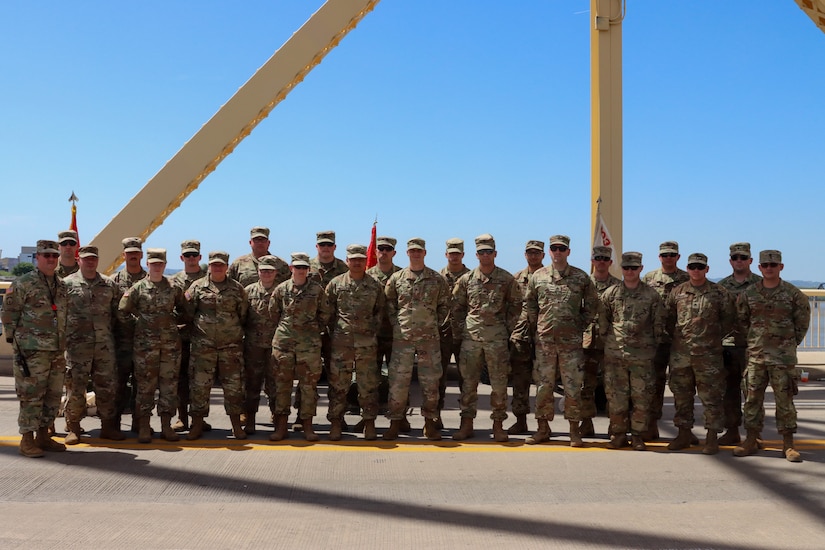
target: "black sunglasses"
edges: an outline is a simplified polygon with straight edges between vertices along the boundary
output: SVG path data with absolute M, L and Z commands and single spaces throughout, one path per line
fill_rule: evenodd
M 749 256 L 745 255 L 731 255 L 730 259 L 733 260 L 742 260 L 740 261 L 748 260 L 749 258 Z
M 550 245 L 549 249 L 552 251 L 556 252 L 557 251 L 564 252 L 568 250 L 568 247 L 564 245 Z
M 636 271 L 641 269 L 641 266 L 622 266 L 622 269 L 625 270 Z
M 377 249 L 378 251 L 387 252 L 394 250 L 394 248 L 390 246 L 383 245 L 381 246 L 377 246 Z
M 669 258 L 675 258 L 679 256 L 679 254 L 677 253 L 663 253 L 659 254 L 660 257 Z
M 186 258 L 194 258 L 199 256 L 200 255 L 199 253 L 191 252 L 186 252 L 188 253 L 183 253 L 182 256 Z
M 596 261 L 610 261 L 611 259 L 610 257 L 602 256 L 597 256 L 593 258 Z
M 760 263 L 760 267 L 765 268 L 769 268 L 767 267 L 774 268 L 778 267 L 779 264 L 776 262 L 767 262 L 765 263 Z
M 707 266 L 703 264 L 693 263 L 694 264 L 689 264 L 687 267 L 688 270 L 701 270 L 706 268 Z
M 77 241 L 73 240 L 65 240 L 63 241 L 62 241 L 58 244 L 65 246 L 75 246 L 78 244 Z

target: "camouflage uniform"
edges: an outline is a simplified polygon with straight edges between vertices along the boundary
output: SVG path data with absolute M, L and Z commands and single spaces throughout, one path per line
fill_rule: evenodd
M 79 265 L 80 264 L 76 263 L 72 266 L 66 266 L 62 264 L 59 264 L 55 274 L 59 277 L 63 279 L 72 274 L 77 272 L 79 269 Z
M 658 293 L 640 281 L 638 288 L 630 289 L 620 282 L 604 291 L 600 299 L 602 306 L 600 310 L 599 329 L 604 338 L 604 378 L 610 417 L 609 434 L 626 434 L 629 430 L 634 435 L 641 435 L 648 427 L 649 409 L 654 387 L 654 374 L 653 361 L 658 343 L 664 335 L 664 313 L 662 301 Z M 629 400 L 634 404 L 632 414 L 629 419 Z
M 737 306 L 738 318 L 747 336 L 747 351 L 748 361 L 745 376 L 747 395 L 743 409 L 744 425 L 747 430 L 761 431 L 764 425 L 764 394 L 769 381 L 773 389 L 776 407 L 776 429 L 782 434 L 791 434 L 797 431 L 797 413 L 792 399 L 798 390 L 798 376 L 795 366 L 797 362 L 797 348 L 807 333 L 810 321 L 810 305 L 806 296 L 791 283 L 781 280 L 777 288 L 765 288 L 761 280 L 738 295 Z
M 165 275 L 160 281 L 154 282 L 147 277 L 138 282 L 122 295 L 119 306 L 120 314 L 130 315 L 135 319 L 134 348 L 135 377 L 137 388 L 136 402 L 134 414 L 140 417 L 151 417 L 155 402 L 155 390 L 159 395 L 157 405 L 158 414 L 171 416 L 176 413 L 179 405 L 178 393 L 181 347 L 178 323 L 185 315 L 186 304 L 182 289 L 171 282 Z
M 88 280 L 78 271 L 64 278 L 68 299 L 67 328 L 67 378 L 72 380 L 67 386 L 78 391 L 69 390 L 65 410 L 66 422 L 78 422 L 86 415 L 86 389 L 91 375 L 95 394 L 98 416 L 103 420 L 114 420 L 116 416 L 115 398 L 117 387 L 117 368 L 113 330 L 121 294 L 116 284 L 110 279 L 98 273 L 93 280 Z
M 65 361 L 64 357 L 66 330 L 67 298 L 65 285 L 59 277 L 47 277 L 36 268 L 12 282 L 3 299 L 2 319 L 6 340 L 13 343 L 15 350 L 13 365 L 16 392 L 20 405 L 18 419 L 19 433 L 25 434 L 47 428 L 54 420 L 59 408 L 65 375 Z M 31 375 L 25 377 L 23 360 Z
M 291 279 L 280 284 L 272 294 L 269 304 L 269 315 L 276 328 L 272 342 L 272 354 L 276 385 L 275 407 L 274 411 L 276 415 L 288 415 L 294 378 L 298 378 L 298 391 L 301 395 L 299 415 L 301 419 L 307 420 L 315 416 L 317 401 L 317 385 L 322 370 L 320 349 L 322 332 L 328 324 L 331 312 L 324 290 L 316 280 L 309 278 L 305 284 L 298 286 Z
M 412 375 L 414 358 L 418 357 L 418 378 L 422 393 L 421 415 L 428 419 L 436 419 L 438 415 L 439 383 L 442 373 L 440 349 L 441 330 L 446 330 L 449 314 L 449 291 L 447 282 L 439 273 L 425 266 L 418 275 L 406 267 L 391 276 L 385 288 L 388 315 L 393 328 L 393 341 L 392 358 L 389 368 L 390 394 L 389 399 L 389 419 L 397 421 L 404 419 Z
M 178 397 L 179 407 L 182 411 L 181 416 L 186 415 L 186 409 L 189 404 L 190 381 L 189 376 L 189 370 L 191 343 L 191 334 L 192 328 L 190 324 L 179 324 L 178 328 L 181 341 L 181 349 L 180 364 L 178 384 Z M 170 277 L 171 283 L 179 288 L 185 293 L 193 283 L 207 275 L 207 270 L 199 266 L 198 271 L 190 273 L 183 271 L 177 273 Z M 181 429 L 186 425 L 181 424 Z
M 598 323 L 594 321 L 585 331 L 583 335 L 583 345 L 585 361 L 584 366 L 584 374 L 582 392 L 582 406 L 584 419 L 593 419 L 597 413 L 595 394 L 598 384 L 599 374 L 603 369 L 605 353 L 603 340 L 599 330 Z M 592 273 L 591 279 L 598 295 L 602 296 L 605 291 L 615 285 L 620 284 L 621 280 L 611 275 L 604 281 L 598 281 Z
M 723 430 L 722 398 L 724 389 L 724 368 L 722 360 L 722 338 L 732 330 L 735 319 L 734 303 L 730 294 L 718 284 L 708 281 L 697 287 L 688 281 L 674 288 L 665 301 L 666 325 L 672 340 L 672 349 L 670 360 L 669 386 L 673 394 L 675 410 L 674 423 L 677 428 L 692 428 L 694 424 L 694 397 L 698 393 L 704 408 L 704 429 L 717 432 Z
M 246 292 L 239 282 L 228 277 L 220 283 L 213 282 L 210 274 L 193 283 L 185 293 L 187 304 L 187 316 L 192 319 L 192 332 L 190 366 L 190 411 L 192 416 L 205 417 L 209 414 L 209 398 L 216 372 L 223 390 L 225 411 L 229 416 L 242 414 L 245 395 L 243 385 L 243 339 L 248 310 L 248 302 Z
M 448 370 L 453 355 L 457 365 L 459 365 L 462 345 L 462 327 L 451 317 L 450 322 L 447 326 L 447 330 L 441 335 L 440 346 L 442 373 L 439 383 L 439 392 L 438 411 L 443 410 L 447 384 Z M 453 291 L 459 278 L 471 271 L 466 265 L 462 264 L 460 269 L 455 272 L 450 271 L 449 266 L 445 266 L 439 273 L 447 280 L 451 308 L 452 310 Z M 460 239 L 454 238 L 446 241 L 447 253 L 454 252 L 464 252 L 464 242 Z M 461 370 L 458 368 L 459 384 L 460 389 L 463 383 Z
M 385 300 L 383 284 L 366 275 L 359 281 L 354 280 L 348 272 L 334 278 L 325 289 L 332 315 L 329 327 L 332 351 L 329 376 L 330 398 L 328 417 L 330 421 L 342 418 L 346 408 L 346 396 L 355 370 L 362 416 L 366 420 L 374 420 L 378 412 L 378 391 L 380 372 L 373 359 L 376 355 L 377 333 L 385 316 Z
M 256 258 L 253 254 L 248 254 L 239 257 L 232 263 L 228 270 L 227 277 L 237 281 L 244 287 L 249 285 L 258 281 L 258 270 L 260 258 Z M 278 257 L 274 256 L 277 260 L 277 268 L 276 285 L 290 278 L 289 266 L 285 261 Z M 267 250 L 266 255 L 272 255 Z
M 333 278 L 343 274 L 348 273 L 348 268 L 345 262 L 337 258 L 327 264 L 323 264 L 317 256 L 310 260 L 310 278 L 320 284 L 322 288 L 326 288 Z M 330 364 L 332 360 L 331 354 L 332 352 L 330 336 L 324 326 L 324 330 L 321 336 L 321 347 L 322 361 L 324 372 L 328 374 Z M 334 245 L 335 233 L 331 231 L 326 232 L 319 232 L 317 235 L 317 242 L 332 242 Z M 298 398 L 296 405 L 300 405 L 300 398 Z
M 527 349 L 520 351 L 512 346 L 510 351 L 511 373 L 511 381 L 513 389 L 513 394 L 511 402 L 511 410 L 515 416 L 530 414 L 530 387 L 533 376 L 533 362 L 535 355 L 535 345 L 531 335 Z M 528 283 L 534 272 L 530 272 L 529 266 L 515 274 L 514 278 L 519 285 L 523 297 L 526 291 Z
M 118 417 L 135 401 L 136 385 L 134 381 L 134 364 L 133 360 L 134 342 L 134 317 L 118 314 L 115 324 L 115 343 L 118 381 L 115 401 Z M 111 277 L 122 295 L 135 284 L 147 276 L 147 272 L 142 268 L 137 274 L 131 274 L 124 268 Z
M 377 337 L 377 348 L 376 361 L 379 371 L 381 370 L 385 359 L 388 365 L 391 359 L 393 329 L 385 309 L 382 315 L 382 319 L 379 331 Z M 384 288 L 391 275 L 402 269 L 399 266 L 393 265 L 389 273 L 384 273 L 377 264 L 365 272 L 375 279 Z
M 275 391 L 276 386 L 273 369 L 271 364 L 272 348 L 272 342 L 276 326 L 270 319 L 268 314 L 270 299 L 277 286 L 277 282 L 268 289 L 259 281 L 249 285 L 245 288 L 249 305 L 247 321 L 245 328 L 244 351 L 245 404 L 244 408 L 246 415 L 255 414 L 259 408 L 261 391 L 264 387 L 271 409 L 274 415 Z

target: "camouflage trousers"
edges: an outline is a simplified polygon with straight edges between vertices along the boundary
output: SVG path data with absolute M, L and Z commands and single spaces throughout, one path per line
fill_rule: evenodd
M 671 344 L 658 344 L 654 359 L 654 386 L 650 410 L 650 416 L 651 426 L 660 419 L 662 418 L 662 414 L 665 389 L 667 385 L 667 370 L 670 359 Z
M 189 404 L 189 393 L 190 389 L 189 370 L 191 344 L 190 340 L 182 340 L 181 345 L 181 353 L 178 386 L 178 400 L 180 409 L 186 409 Z
M 136 385 L 134 381 L 134 370 L 133 353 L 134 343 L 132 339 L 126 340 L 124 339 L 116 341 L 117 385 L 115 399 L 115 404 L 118 415 L 122 415 L 125 410 L 130 408 L 134 405 L 136 394 Z
M 316 415 L 317 399 L 317 386 L 322 370 L 321 348 L 317 343 L 300 345 L 288 350 L 272 347 L 272 368 L 274 372 L 275 388 L 274 415 L 288 415 L 290 411 L 290 399 L 293 387 L 293 382 L 297 377 L 298 383 L 296 392 L 300 394 L 300 403 L 298 414 L 301 419 L 310 419 Z
M 439 412 L 443 410 L 448 380 L 448 370 L 452 357 L 455 356 L 456 365 L 460 363 L 462 341 L 459 339 L 454 339 L 449 335 L 440 339 L 440 350 L 442 373 L 439 382 L 439 398 L 437 407 Z M 460 369 L 458 369 L 458 387 L 462 388 L 462 380 L 463 376 Z
M 373 358 L 376 354 L 376 346 L 357 347 L 337 344 L 333 337 L 329 375 L 329 407 L 327 417 L 330 421 L 342 419 L 347 407 L 347 396 L 352 380 L 353 371 L 358 390 L 358 403 L 362 410 L 362 417 L 367 420 L 373 420 L 377 417 L 378 409 L 378 390 L 380 379 L 380 370 L 376 368 Z
M 155 402 L 155 392 L 158 392 L 157 408 L 159 416 L 176 414 L 179 405 L 178 396 L 179 371 L 180 367 L 180 346 L 178 342 L 173 345 L 167 344 L 163 347 L 158 343 L 153 346 L 136 345 L 134 354 L 136 393 L 135 410 L 134 414 L 140 417 L 151 417 Z
M 799 375 L 794 365 L 767 365 L 750 361 L 747 366 L 745 377 L 747 392 L 743 409 L 744 425 L 747 430 L 762 430 L 764 426 L 764 394 L 769 381 L 774 392 L 776 424 L 779 433 L 795 433 L 797 429 L 797 412 L 792 398 L 798 391 Z
M 271 411 L 274 415 L 275 391 L 276 386 L 274 372 L 271 364 L 272 358 L 272 347 L 263 347 L 246 344 L 244 348 L 244 386 L 245 390 L 244 411 L 248 414 L 257 413 L 260 403 L 260 395 L 263 388 L 267 397 Z
M 520 353 L 513 347 L 510 353 L 510 378 L 513 389 L 513 393 L 511 403 L 511 409 L 514 415 L 525 415 L 530 413 L 530 388 L 533 378 L 533 357 L 535 354 L 534 347 L 531 345 L 532 353 Z
M 390 420 L 402 420 L 405 416 L 413 370 L 414 361 L 417 355 L 418 363 L 418 379 L 422 394 L 421 416 L 435 420 L 438 416 L 439 383 L 442 373 L 440 349 L 440 343 L 438 339 L 414 341 L 394 341 L 391 362 L 389 366 L 389 397 L 388 401 L 389 409 L 388 416 Z
M 243 373 L 244 364 L 243 357 L 243 350 L 241 344 L 220 348 L 216 348 L 203 345 L 194 340 L 191 344 L 190 357 L 190 415 L 207 417 L 210 409 L 210 395 L 216 372 L 220 383 L 223 389 L 225 413 L 229 415 L 241 414 L 243 410 L 244 396 Z
M 645 358 L 637 356 L 621 357 L 610 354 L 605 354 L 604 361 L 604 380 L 610 421 L 609 434 L 626 434 L 629 430 L 632 435 L 641 435 L 648 427 L 649 409 L 653 394 L 654 382 L 655 377 L 652 357 Z M 633 408 L 631 414 L 630 407 L 631 399 Z
M 19 401 L 19 410 L 18 419 L 19 433 L 23 434 L 47 427 L 53 422 L 58 412 L 62 395 L 66 366 L 63 351 L 23 351 L 30 376 L 24 376 L 22 366 L 19 362 L 18 353 L 14 357 L 13 367 L 16 393 Z
M 669 386 L 673 394 L 675 407 L 674 424 L 677 428 L 692 428 L 694 424 L 694 397 L 698 393 L 704 409 L 704 429 L 721 432 L 723 428 L 723 412 L 722 401 L 724 389 L 724 368 L 721 353 L 698 356 L 676 353 L 672 353 L 670 359 L 670 369 Z
M 604 349 L 584 349 L 584 369 L 582 391 L 582 412 L 583 418 L 590 419 L 594 418 L 597 413 L 595 394 L 598 383 L 598 376 L 604 362 Z
M 551 421 L 554 417 L 554 390 L 558 372 L 560 373 L 565 395 L 564 418 L 573 421 L 580 421 L 584 418 L 582 411 L 581 389 L 583 384 L 584 356 L 582 346 L 558 346 L 551 342 L 537 341 L 536 346 L 536 357 L 533 374 L 535 383 L 537 387 L 536 400 L 536 419 L 545 419 Z
M 95 394 L 95 400 L 99 417 L 104 420 L 114 419 L 116 415 L 115 398 L 117 386 L 117 368 L 114 350 L 106 345 L 87 344 L 74 346 L 67 351 L 67 386 L 68 390 L 65 411 L 66 421 L 79 422 L 86 414 L 86 390 L 90 377 L 92 381 Z
M 475 418 L 477 414 L 478 388 L 482 369 L 486 363 L 489 375 L 491 388 L 491 418 L 495 421 L 505 420 L 507 416 L 506 408 L 507 390 L 507 382 L 510 370 L 510 358 L 507 340 L 487 342 L 474 341 L 465 339 L 462 343 L 459 370 L 462 374 L 460 405 L 462 418 Z
M 738 428 L 742 423 L 742 407 L 743 377 L 746 365 L 746 346 L 725 346 L 723 350 L 723 358 L 725 369 L 725 389 L 723 400 L 724 428 Z

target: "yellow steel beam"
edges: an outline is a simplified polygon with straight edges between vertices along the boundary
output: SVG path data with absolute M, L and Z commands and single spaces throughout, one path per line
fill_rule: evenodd
M 161 169 L 95 237 L 89 244 L 99 247 L 101 270 L 107 274 L 113 272 L 121 262 L 121 239 L 130 236 L 138 236 L 145 240 L 217 166 L 271 111 L 372 9 L 380 0 L 328 0 L 278 50 Z
M 795 0 L 799 6 L 811 19 L 821 31 L 825 32 L 825 0 Z

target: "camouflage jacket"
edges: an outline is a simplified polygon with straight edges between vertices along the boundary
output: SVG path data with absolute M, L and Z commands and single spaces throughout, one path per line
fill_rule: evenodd
M 242 345 L 249 307 L 246 292 L 240 283 L 228 277 L 221 283 L 212 282 L 210 274 L 193 283 L 185 293 L 187 317 L 192 319 L 192 342 L 201 346 L 219 349 Z
M 704 355 L 717 353 L 722 354 L 722 338 L 731 331 L 735 322 L 735 311 L 734 302 L 730 293 L 718 284 L 708 281 L 697 288 L 689 281 L 676 286 L 665 299 L 666 327 L 672 339 L 672 352 L 684 355 Z
M 134 336 L 135 348 L 146 349 L 161 347 L 167 348 L 179 345 L 180 340 L 177 325 L 187 317 L 186 304 L 183 291 L 180 287 L 173 284 L 165 275 L 159 282 L 153 282 L 147 277 L 139 281 L 122 295 L 119 305 L 119 310 L 122 315 L 131 315 L 135 320 L 135 329 Z
M 73 266 L 67 267 L 60 263 L 59 263 L 56 271 L 56 275 L 64 279 L 71 274 L 76 273 L 79 269 L 79 264 L 76 262 Z
M 737 282 L 732 274 L 717 282 L 726 289 L 733 295 L 734 301 L 738 294 L 746 290 L 757 282 L 762 280 L 762 277 L 751 272 L 746 280 L 741 283 Z M 741 346 L 743 347 L 747 345 L 747 333 L 738 322 L 734 326 L 733 332 L 725 337 L 723 341 L 723 345 L 728 346 Z
M 320 349 L 321 341 L 321 334 L 327 327 L 331 314 L 331 310 L 324 290 L 316 280 L 308 278 L 307 282 L 303 285 L 299 286 L 291 279 L 279 284 L 270 298 L 268 314 L 272 322 L 276 327 L 272 343 L 273 348 L 285 350 L 292 350 L 298 347 L 304 348 L 316 346 Z
M 478 267 L 458 279 L 452 291 L 452 318 L 454 326 L 460 327 L 460 332 L 455 336 L 465 339 L 482 342 L 507 341 L 518 320 L 522 308 L 523 296 L 517 281 L 509 272 L 496 266 L 489 275 L 484 275 Z
M 583 334 L 583 347 L 587 349 L 604 350 L 604 342 L 598 326 L 598 322 L 599 316 L 597 315 L 596 320 L 586 328 Z M 603 281 L 598 281 L 592 273 L 591 278 L 598 295 L 600 296 L 608 289 L 622 282 L 621 280 L 609 274 L 607 280 Z M 600 300 L 597 307 L 601 308 L 601 302 Z
M 271 297 L 277 286 L 275 283 L 267 290 L 259 280 L 258 282 L 248 285 L 245 289 L 249 303 L 247 320 L 245 328 L 245 339 L 246 345 L 261 348 L 271 348 L 276 325 L 270 320 L 268 310 Z
M 310 260 L 310 277 L 320 284 L 324 289 L 331 282 L 333 278 L 348 272 L 349 270 L 345 262 L 335 257 L 332 262 L 326 265 L 322 264 L 317 256 Z
M 737 296 L 737 316 L 747 336 L 747 345 L 748 361 L 765 365 L 797 365 L 797 347 L 804 339 L 809 327 L 810 319 L 810 304 L 806 295 L 793 285 L 785 281 L 781 281 L 778 287 L 770 289 L 764 287 L 763 282 L 759 281 Z
M 662 301 L 658 293 L 643 283 L 633 290 L 620 283 L 604 290 L 600 297 L 601 304 L 598 327 L 603 338 L 605 355 L 641 360 L 653 360 L 658 343 L 662 340 L 665 330 L 664 310 Z
M 375 346 L 377 342 L 377 333 L 386 315 L 384 285 L 367 275 L 360 281 L 353 280 L 349 272 L 334 278 L 325 289 L 332 315 L 330 320 L 329 331 L 334 345 L 353 347 Z
M 229 268 L 227 275 L 228 277 L 237 281 L 244 287 L 245 287 L 259 280 L 258 271 L 258 259 L 252 253 L 239 257 L 234 260 Z M 276 285 L 290 278 L 291 274 L 288 264 L 283 260 L 276 256 L 277 260 L 277 274 L 275 280 Z M 271 254 L 268 250 L 266 256 Z
M 6 339 L 15 341 L 21 351 L 65 351 L 65 344 L 67 313 L 67 297 L 64 281 L 55 275 L 52 281 L 47 281 L 47 277 L 36 269 L 17 278 L 8 288 L 3 300 L 2 320 Z
M 105 345 L 114 351 L 114 324 L 117 317 L 121 292 L 115 283 L 109 278 L 98 273 L 93 280 L 86 280 L 79 271 L 64 278 L 68 300 L 67 325 L 67 349 L 70 353 L 76 346 L 85 345 Z
M 447 282 L 450 302 L 450 325 L 449 323 L 450 333 L 454 341 L 460 342 L 462 339 L 463 325 L 458 324 L 452 316 L 452 305 L 453 297 L 452 293 L 458 280 L 463 276 L 471 271 L 466 265 L 462 264 L 462 268 L 456 272 L 451 272 L 448 266 L 446 266 L 439 272 Z
M 371 276 L 381 284 L 382 289 L 385 288 L 387 282 L 392 274 L 401 270 L 401 268 L 393 264 L 390 273 L 383 273 L 378 265 L 374 266 L 367 270 L 367 274 Z M 391 340 L 393 335 L 393 330 L 387 314 L 386 308 L 383 309 L 381 325 L 378 334 L 379 339 L 387 339 Z
M 135 324 L 134 319 L 131 315 L 124 315 L 119 312 L 115 324 L 115 338 L 120 347 L 131 349 Z M 133 285 L 147 276 L 148 272 L 141 268 L 141 271 L 136 274 L 132 275 L 124 268 L 113 275 L 111 278 L 119 288 L 121 295 L 130 289 Z
M 424 339 L 439 339 L 442 332 L 446 330 L 449 322 L 450 295 L 446 278 L 426 266 L 418 276 L 408 268 L 402 269 L 391 276 L 385 288 L 388 316 L 393 328 L 393 339 L 400 341 L 414 341 Z
M 173 275 L 170 279 L 173 285 L 177 286 L 185 292 L 194 282 L 206 276 L 208 271 L 200 267 L 197 272 L 191 273 L 187 273 L 183 270 Z M 179 324 L 178 327 L 181 338 L 183 342 L 189 342 L 191 339 L 191 324 Z
M 689 277 L 686 271 L 679 269 L 672 273 L 664 273 L 661 267 L 645 274 L 642 279 L 643 282 L 658 292 L 664 302 L 674 287 L 688 281 Z M 663 343 L 669 345 L 671 336 L 669 333 L 664 335 Z

